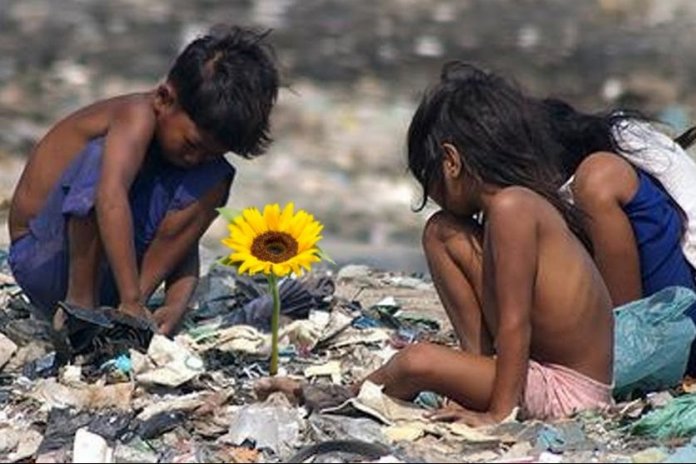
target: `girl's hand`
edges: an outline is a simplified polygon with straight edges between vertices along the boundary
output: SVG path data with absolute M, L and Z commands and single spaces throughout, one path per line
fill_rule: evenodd
M 450 422 L 461 422 L 473 427 L 478 427 L 494 425 L 498 423 L 499 421 L 489 413 L 471 411 L 453 403 L 449 405 L 432 412 L 426 413 L 426 417 L 433 421 Z

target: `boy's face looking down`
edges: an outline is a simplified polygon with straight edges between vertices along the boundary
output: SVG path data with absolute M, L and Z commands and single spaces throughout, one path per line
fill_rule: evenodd
M 228 150 L 206 132 L 197 127 L 188 115 L 177 103 L 176 95 L 172 86 L 166 83 L 161 85 L 156 89 L 155 101 L 154 105 L 157 119 L 155 132 L 158 144 L 166 160 L 178 167 L 188 169 L 223 156 Z

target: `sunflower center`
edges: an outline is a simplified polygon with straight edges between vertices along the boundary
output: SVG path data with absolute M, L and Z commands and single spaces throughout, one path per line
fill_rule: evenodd
M 296 256 L 298 249 L 298 244 L 294 237 L 284 232 L 272 231 L 268 231 L 254 238 L 251 248 L 251 254 L 260 260 L 276 263 L 280 263 L 288 260 Z

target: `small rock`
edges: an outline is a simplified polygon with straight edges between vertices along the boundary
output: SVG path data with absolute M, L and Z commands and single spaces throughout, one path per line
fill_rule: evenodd
M 365 265 L 356 265 L 352 264 L 344 267 L 340 269 L 337 275 L 337 280 L 356 280 L 361 279 L 368 278 L 370 274 L 370 268 Z

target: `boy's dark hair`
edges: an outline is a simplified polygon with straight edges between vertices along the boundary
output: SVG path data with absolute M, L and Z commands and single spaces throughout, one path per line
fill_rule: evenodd
M 189 44 L 177 58 L 167 77 L 176 92 L 179 104 L 198 127 L 208 132 L 230 150 L 247 159 L 263 153 L 271 140 L 269 132 L 269 116 L 278 94 L 279 79 L 272 47 L 264 41 L 269 32 L 262 33 L 237 27 L 214 28 L 208 35 L 197 38 Z
M 558 190 L 563 180 L 557 164 L 557 156 L 561 148 L 548 129 L 546 113 L 539 102 L 525 96 L 515 87 L 498 76 L 461 62 L 456 61 L 445 64 L 438 84 L 426 92 L 411 122 L 408 133 L 408 159 L 409 169 L 423 188 L 423 199 L 419 209 L 424 207 L 433 183 L 443 180 L 442 163 L 444 142 L 452 144 L 461 154 L 463 164 L 470 173 L 482 182 L 502 187 L 517 185 L 531 189 L 546 199 L 562 214 L 570 228 L 588 249 L 593 249 L 584 226 L 584 215 L 579 209 L 562 199 Z

